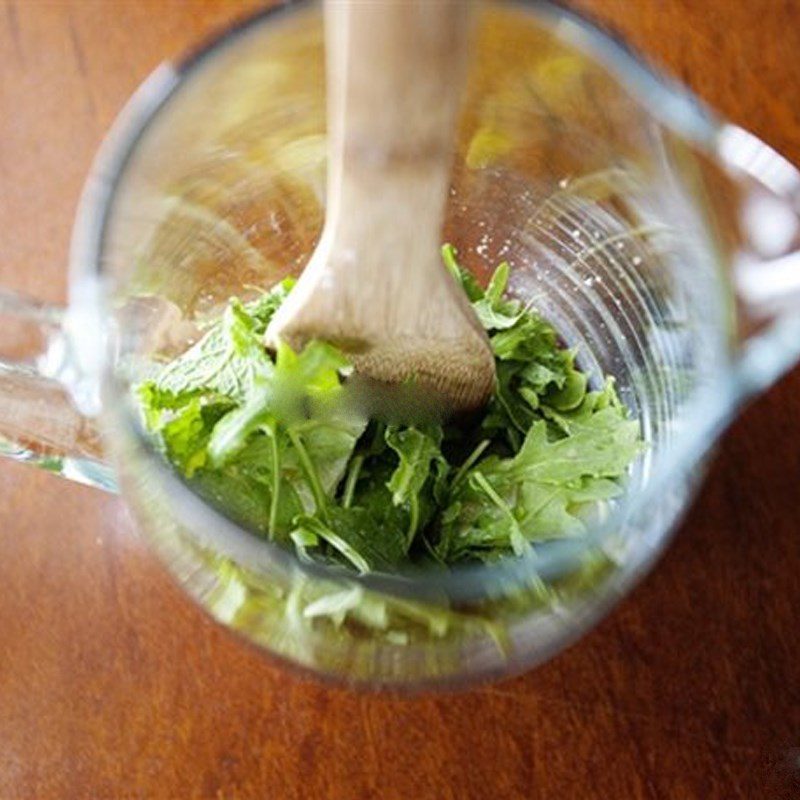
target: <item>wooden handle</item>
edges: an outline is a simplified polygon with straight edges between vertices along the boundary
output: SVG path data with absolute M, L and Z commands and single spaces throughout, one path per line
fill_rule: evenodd
M 454 406 L 474 406 L 485 400 L 494 380 L 494 364 L 486 336 L 460 288 L 444 268 L 440 257 L 441 235 L 467 57 L 468 5 L 464 0 L 327 0 L 325 7 L 326 43 L 328 58 L 328 181 L 326 219 L 322 240 L 292 294 L 273 319 L 266 336 L 271 343 L 282 337 L 296 347 L 312 337 L 333 341 L 352 353 L 358 371 L 389 384 L 414 378 L 449 397 Z
M 437 259 L 454 143 L 456 123 L 466 64 L 468 24 L 465 0 L 330 0 L 325 5 L 326 42 L 328 50 L 329 155 L 328 224 L 338 249 L 359 253 L 359 262 L 367 271 L 377 264 L 402 264 L 403 283 L 425 279 L 432 265 L 440 269 Z M 371 244 L 381 252 L 370 253 Z
M 346 175 L 364 172 L 414 169 L 448 170 L 466 61 L 467 33 L 467 6 L 464 0 L 328 0 L 325 7 L 326 41 L 328 57 L 328 99 L 331 167 L 347 163 Z M 336 193 L 336 179 L 331 188 Z

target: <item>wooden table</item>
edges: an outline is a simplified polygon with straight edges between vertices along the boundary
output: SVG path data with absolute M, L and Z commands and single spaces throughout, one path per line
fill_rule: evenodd
M 270 665 L 211 621 L 185 598 L 141 544 L 120 501 L 23 466 L 0 463 L 0 799 L 67 798 L 497 798 L 614 798 L 784 798 L 800 796 L 800 524 L 800 371 L 796 371 L 747 412 L 726 438 L 703 493 L 670 551 L 651 577 L 594 632 L 550 664 L 522 678 L 460 694 L 402 699 L 334 690 L 297 679 Z M 65 257 L 75 203 L 95 147 L 123 101 L 156 64 L 247 9 L 253 2 L 124 0 L 5 1 L 0 22 L 0 281 L 55 302 L 65 297 Z M 574 4 L 606 20 L 726 114 L 800 162 L 800 6 L 793 0 L 576 0 Z

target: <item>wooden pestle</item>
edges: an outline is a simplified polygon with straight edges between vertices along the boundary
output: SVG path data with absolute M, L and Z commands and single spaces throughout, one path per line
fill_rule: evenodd
M 273 346 L 280 337 L 297 349 L 312 337 L 329 341 L 347 351 L 359 373 L 387 385 L 412 381 L 432 395 L 439 394 L 449 410 L 473 409 L 487 400 L 494 382 L 494 362 L 488 339 L 461 288 L 443 265 L 440 254 L 442 224 L 449 183 L 456 124 L 465 73 L 468 30 L 467 4 L 462 0 L 327 0 L 325 6 L 328 95 L 328 172 L 326 220 L 320 241 L 291 295 L 277 313 L 267 332 L 267 342 Z

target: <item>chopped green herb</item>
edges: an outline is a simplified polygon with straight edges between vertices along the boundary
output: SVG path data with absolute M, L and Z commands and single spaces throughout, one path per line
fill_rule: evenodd
M 412 565 L 446 566 L 519 555 L 542 542 L 585 533 L 587 519 L 623 491 L 626 473 L 642 448 L 638 423 L 629 419 L 609 377 L 601 390 L 590 390 L 587 376 L 575 365 L 575 352 L 562 346 L 552 325 L 506 293 L 511 268 L 505 262 L 498 267 L 485 290 L 457 261 L 454 247 L 443 247 L 443 261 L 464 290 L 488 334 L 497 367 L 496 386 L 487 407 L 469 421 L 420 426 L 382 423 L 361 418 L 347 402 L 348 359 L 335 347 L 315 340 L 298 353 L 282 343 L 273 355 L 263 346 L 263 335 L 272 316 L 294 285 L 287 279 L 257 300 L 244 304 L 233 298 L 222 316 L 197 343 L 136 390 L 144 422 L 168 461 L 200 495 L 254 532 L 295 549 L 300 559 L 342 566 L 360 572 L 401 570 Z M 418 613 L 416 604 L 389 607 L 354 589 L 314 598 L 301 611 L 306 620 L 326 617 L 337 626 L 350 618 L 369 626 Z M 408 639 L 405 631 L 392 629 L 392 642 Z

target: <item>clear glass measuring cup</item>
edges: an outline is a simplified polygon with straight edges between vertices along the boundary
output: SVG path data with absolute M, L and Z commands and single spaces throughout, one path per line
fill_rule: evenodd
M 141 429 L 129 389 L 153 360 L 183 351 L 232 294 L 244 298 L 303 268 L 318 239 L 324 215 L 325 103 L 321 17 L 318 5 L 300 2 L 261 13 L 180 63 L 161 66 L 131 99 L 104 142 L 86 186 L 73 236 L 69 306 L 58 310 L 6 292 L 0 294 L 0 430 L 3 454 L 112 491 L 119 487 L 145 534 L 187 591 L 218 620 L 295 665 L 347 681 L 398 685 L 449 683 L 519 670 L 545 659 L 584 631 L 650 567 L 692 497 L 708 450 L 742 401 L 771 383 L 800 356 L 800 172 L 753 136 L 708 114 L 690 95 L 653 74 L 619 43 L 577 15 L 546 2 L 497 3 L 480 8 L 443 240 L 455 244 L 464 263 L 481 276 L 504 259 L 514 268 L 511 290 L 552 320 L 595 382 L 608 372 L 641 425 L 648 447 L 630 475 L 628 493 L 586 535 L 540 545 L 530 557 L 452 571 L 449 575 L 354 576 L 301 563 L 204 503 L 162 460 Z

